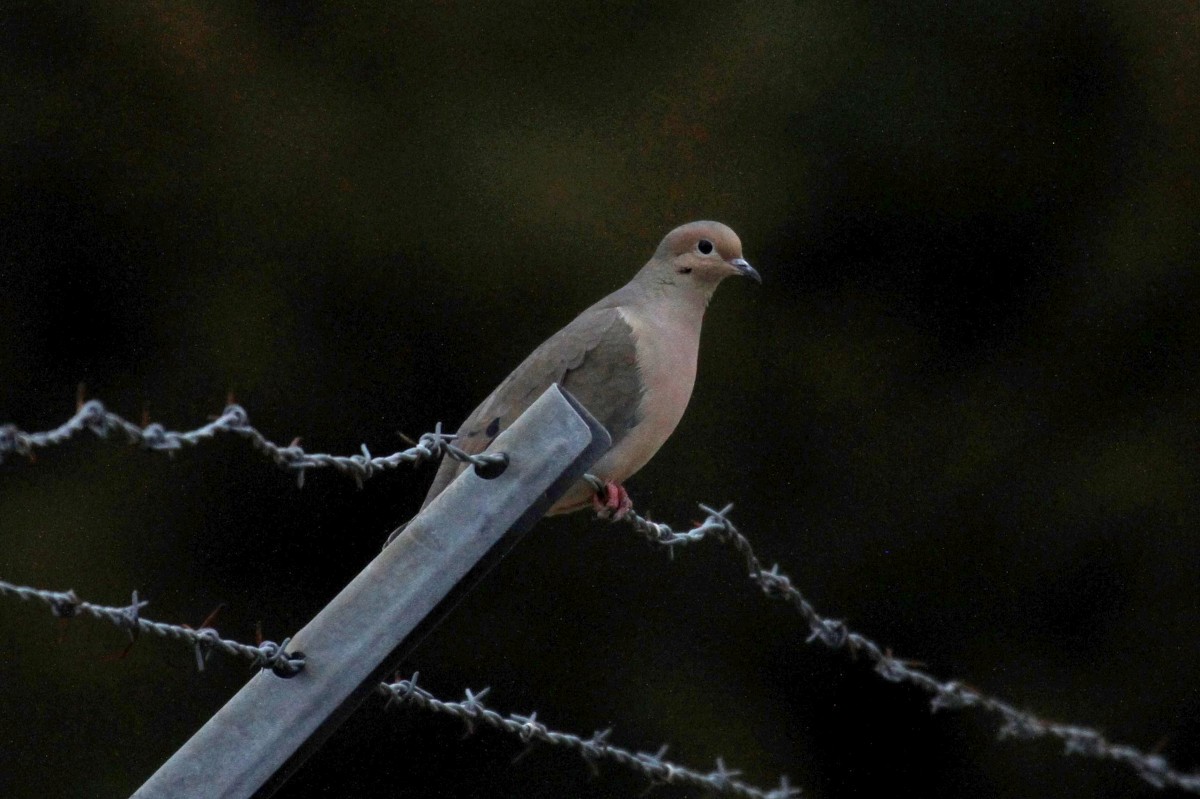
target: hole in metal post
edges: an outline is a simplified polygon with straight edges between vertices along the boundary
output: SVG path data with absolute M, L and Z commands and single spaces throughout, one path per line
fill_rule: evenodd
M 494 479 L 504 473 L 509 464 L 509 459 L 506 453 L 496 453 L 498 460 L 489 462 L 483 465 L 476 464 L 474 468 L 476 473 L 480 478 L 488 480 Z

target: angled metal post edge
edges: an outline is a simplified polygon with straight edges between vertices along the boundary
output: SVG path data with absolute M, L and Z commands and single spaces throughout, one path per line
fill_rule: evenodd
M 509 465 L 494 479 L 484 479 L 469 468 L 408 525 L 403 534 L 381 552 L 351 583 L 292 638 L 290 649 L 306 654 L 306 665 L 298 675 L 285 679 L 265 670 L 256 675 L 133 794 L 133 799 L 258 799 L 271 795 L 484 575 L 504 556 L 563 493 L 612 445 L 608 433 L 574 398 L 554 384 L 494 442 L 491 451 L 508 453 Z

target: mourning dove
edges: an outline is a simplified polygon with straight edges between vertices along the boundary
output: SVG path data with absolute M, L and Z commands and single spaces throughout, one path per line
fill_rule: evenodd
M 459 430 L 453 444 L 470 454 L 480 453 L 554 382 L 573 394 L 610 433 L 613 445 L 591 469 L 606 484 L 601 496 L 585 480 L 575 483 L 549 510 L 549 514 L 567 513 L 593 505 L 601 512 L 623 516 L 632 505 L 621 483 L 642 468 L 666 441 L 682 417 L 693 389 L 701 327 L 705 310 L 718 284 L 727 276 L 742 275 L 761 283 L 760 274 L 743 258 L 739 237 L 727 225 L 701 220 L 673 229 L 659 244 L 653 256 L 626 285 L 595 304 L 533 351 L 470 415 Z M 421 508 L 438 496 L 467 465 L 448 458 L 443 460 Z

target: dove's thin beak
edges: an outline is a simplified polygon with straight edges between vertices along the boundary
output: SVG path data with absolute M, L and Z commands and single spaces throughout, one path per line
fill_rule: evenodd
M 741 276 L 745 276 L 753 280 L 757 283 L 761 285 L 762 281 L 761 275 L 743 258 L 735 258 L 728 262 L 738 271 Z

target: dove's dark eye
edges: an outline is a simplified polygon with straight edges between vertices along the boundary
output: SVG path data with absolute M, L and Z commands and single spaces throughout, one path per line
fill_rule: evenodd
M 712 253 L 714 247 L 712 242 L 702 238 L 697 245 L 699 252 L 705 255 Z

